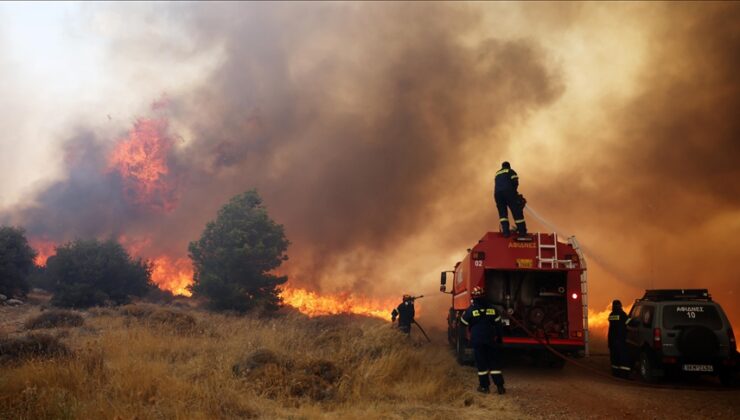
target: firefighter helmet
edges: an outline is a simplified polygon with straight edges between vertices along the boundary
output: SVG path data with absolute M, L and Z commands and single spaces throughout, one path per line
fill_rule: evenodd
M 410 300 L 411 300 L 411 295 L 407 294 L 404 294 L 402 297 L 402 299 L 404 302 Z
M 474 298 L 479 298 L 484 296 L 484 292 L 482 288 L 478 286 L 475 286 L 471 291 L 471 296 Z

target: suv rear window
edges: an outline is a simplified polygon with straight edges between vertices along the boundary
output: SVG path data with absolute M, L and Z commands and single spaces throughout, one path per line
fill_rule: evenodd
M 663 309 L 663 327 L 667 329 L 676 329 L 677 327 L 699 325 L 705 326 L 714 330 L 718 330 L 722 328 L 722 320 L 716 308 L 710 305 L 690 304 L 673 304 L 669 305 L 665 305 Z

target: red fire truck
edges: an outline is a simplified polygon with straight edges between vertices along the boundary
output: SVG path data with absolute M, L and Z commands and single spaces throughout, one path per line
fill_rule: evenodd
M 543 342 L 564 354 L 579 355 L 588 354 L 587 289 L 586 263 L 575 237 L 570 237 L 565 243 L 560 241 L 556 233 L 548 234 L 538 233 L 531 235 L 531 241 L 522 242 L 513 236 L 508 238 L 497 232 L 488 232 L 467 253 L 461 262 L 456 263 L 454 270 L 442 272 L 440 291 L 452 294 L 452 303 L 448 316 L 448 340 L 455 350 L 459 363 L 466 363 L 472 360 L 472 351 L 469 347 L 469 333 L 459 319 L 471 303 L 470 290 L 476 286 L 483 287 L 487 297 L 501 312 L 504 331 L 503 347 L 530 351 L 543 363 L 552 366 L 562 366 L 563 362 L 545 349 Z M 453 275 L 452 290 L 448 292 L 446 284 L 449 272 Z

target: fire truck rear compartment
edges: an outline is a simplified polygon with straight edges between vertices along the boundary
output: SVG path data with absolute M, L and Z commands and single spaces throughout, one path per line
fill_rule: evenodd
M 568 338 L 566 271 L 531 271 L 485 270 L 485 288 L 488 298 L 493 304 L 498 306 L 512 317 L 521 322 L 532 332 L 542 337 L 559 338 Z M 505 335 L 513 337 L 525 337 L 529 335 L 514 323 L 505 328 Z

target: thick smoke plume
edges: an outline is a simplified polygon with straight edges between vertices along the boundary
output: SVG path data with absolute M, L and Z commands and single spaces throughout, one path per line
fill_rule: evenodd
M 199 51 L 216 51 L 214 69 L 203 82 L 168 96 L 166 135 L 175 140 L 167 155 L 167 192 L 177 204 L 151 207 L 132 201 L 126 179 L 110 169 L 109 154 L 126 134 L 104 139 L 92 127 L 67 141 L 66 176 L 0 218 L 24 225 L 30 233 L 56 242 L 78 236 L 121 236 L 140 243 L 145 255 L 185 256 L 187 244 L 230 196 L 257 186 L 274 218 L 284 225 L 293 244 L 286 270 L 294 284 L 324 291 L 351 290 L 378 296 L 434 291 L 438 270 L 450 268 L 485 231 L 497 229 L 489 182 L 502 160 L 510 160 L 522 177 L 522 190 L 539 213 L 577 235 L 596 259 L 591 273 L 593 301 L 599 307 L 616 296 L 629 301 L 649 287 L 709 287 L 738 322 L 735 299 L 740 278 L 731 271 L 740 225 L 740 122 L 735 114 L 740 107 L 740 37 L 737 4 L 512 6 L 513 12 L 479 5 L 435 4 L 162 4 L 146 10 L 113 5 L 107 12 L 127 15 L 130 22 L 155 22 L 159 30 L 128 30 L 113 34 L 114 61 L 129 66 L 128 59 L 156 61 L 160 50 L 184 57 Z M 570 65 L 564 60 L 580 47 L 595 51 L 603 39 L 616 39 L 615 57 L 635 50 L 629 74 L 592 72 L 594 67 Z M 597 103 L 578 101 L 583 87 L 624 86 L 606 76 L 616 74 L 628 81 L 630 88 L 603 93 Z M 165 27 L 180 36 L 157 36 Z M 608 65 L 610 52 L 597 55 Z

